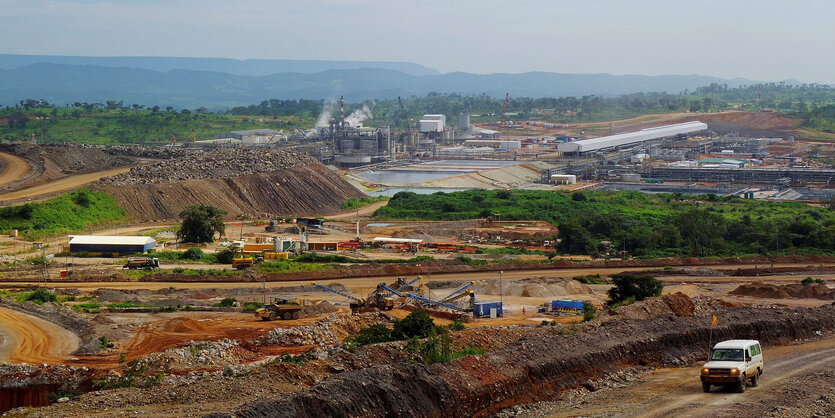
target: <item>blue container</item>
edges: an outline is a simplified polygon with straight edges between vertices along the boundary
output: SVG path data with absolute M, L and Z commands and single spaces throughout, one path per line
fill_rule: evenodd
M 502 303 L 497 301 L 495 302 L 478 302 L 473 305 L 473 315 L 480 318 L 483 317 L 490 317 L 491 309 L 495 308 L 497 316 L 502 316 Z
M 552 302 L 552 310 L 565 309 L 571 309 L 582 310 L 584 305 L 584 301 L 562 300 L 556 300 Z

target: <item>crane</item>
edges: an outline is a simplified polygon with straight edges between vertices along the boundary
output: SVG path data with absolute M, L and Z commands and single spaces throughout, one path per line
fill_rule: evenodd
M 508 93 L 507 91 L 505 100 L 504 100 L 501 112 L 500 123 L 499 127 L 501 128 L 505 127 L 505 115 L 507 107 L 509 100 L 509 91 Z

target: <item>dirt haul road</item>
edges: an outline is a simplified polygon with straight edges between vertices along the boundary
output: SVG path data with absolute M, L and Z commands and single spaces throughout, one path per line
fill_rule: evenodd
M 751 408 L 756 405 L 762 405 L 766 408 L 772 408 L 771 401 L 788 390 L 792 384 L 792 379 L 835 369 L 835 336 L 818 341 L 795 345 L 764 348 L 765 370 L 757 388 L 749 387 L 745 393 L 739 394 L 723 387 L 714 387 L 710 393 L 703 393 L 699 378 L 700 366 L 676 368 L 659 369 L 637 382 L 624 388 L 602 390 L 589 394 L 582 403 L 573 407 L 564 401 L 551 402 L 539 404 L 518 416 L 540 416 L 544 415 L 564 417 L 583 416 L 645 416 L 649 417 L 682 416 L 700 417 L 705 416 L 759 416 L 769 410 L 759 411 Z M 808 391 L 814 388 L 804 388 Z
M 75 334 L 50 322 L 22 313 L 4 308 L 0 308 L 0 336 L 2 336 L 2 345 L 0 345 L 0 362 L 39 364 L 43 363 L 52 364 L 63 363 L 78 348 L 80 340 Z
M 0 194 L 0 202 L 10 202 L 23 199 L 28 199 L 45 198 L 58 193 L 73 190 L 96 181 L 104 177 L 112 176 L 129 171 L 131 167 L 121 167 L 92 173 L 75 175 L 50 182 L 49 183 L 20 190 L 4 194 Z
M 0 152 L 0 187 L 13 182 L 26 175 L 31 169 L 31 167 L 25 159 L 8 153 Z

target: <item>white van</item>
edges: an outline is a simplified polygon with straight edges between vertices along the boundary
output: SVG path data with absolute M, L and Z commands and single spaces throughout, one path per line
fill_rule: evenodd
M 756 387 L 764 368 L 763 358 L 760 343 L 755 340 L 730 340 L 717 343 L 710 352 L 709 362 L 703 365 L 701 372 L 701 380 L 704 392 L 710 392 L 711 385 L 733 385 L 737 392 L 741 393 L 745 391 L 747 381 L 750 381 L 752 387 Z

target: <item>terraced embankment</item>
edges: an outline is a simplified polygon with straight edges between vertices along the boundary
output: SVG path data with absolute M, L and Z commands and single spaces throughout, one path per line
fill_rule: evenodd
M 257 217 L 305 215 L 310 216 L 327 214 L 339 210 L 343 202 L 351 197 L 362 196 L 359 191 L 321 164 L 294 167 L 285 170 L 221 179 L 207 179 L 187 180 L 165 183 L 126 185 L 95 185 L 95 189 L 110 193 L 127 212 L 130 218 L 138 222 L 158 220 L 176 219 L 181 211 L 191 204 L 205 204 L 225 210 L 231 219 L 242 212 Z
M 676 317 L 670 315 L 644 320 L 627 320 L 600 326 L 570 335 L 543 335 L 528 337 L 485 355 L 465 357 L 448 363 L 431 365 L 403 364 L 376 366 L 335 376 L 305 391 L 272 399 L 256 401 L 240 407 L 232 413 L 240 417 L 281 416 L 430 416 L 434 417 L 467 415 L 484 416 L 509 406 L 553 399 L 564 389 L 574 387 L 625 364 L 657 365 L 674 363 L 682 364 L 706 353 L 710 329 L 708 316 Z M 721 325 L 713 330 L 713 341 L 736 338 L 755 338 L 769 345 L 835 330 L 835 305 L 812 309 L 735 307 L 717 311 Z
M 181 211 L 191 204 L 209 205 L 225 210 L 229 220 L 242 213 L 257 217 L 306 215 L 304 216 L 325 215 L 340 210 L 344 201 L 351 197 L 361 197 L 362 193 L 309 155 L 283 150 L 222 149 L 209 152 L 196 151 L 149 166 L 135 167 L 128 172 L 99 181 L 94 188 L 111 194 L 135 222 L 176 219 Z

